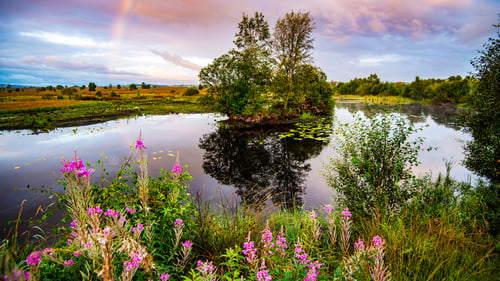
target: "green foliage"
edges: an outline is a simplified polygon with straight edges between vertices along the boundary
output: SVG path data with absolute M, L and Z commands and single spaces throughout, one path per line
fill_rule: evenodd
M 421 138 L 413 139 L 409 137 L 418 131 L 408 120 L 392 114 L 385 113 L 365 120 L 359 114 L 352 123 L 337 125 L 334 134 L 334 147 L 338 155 L 329 158 L 329 162 L 325 167 L 324 175 L 329 185 L 337 192 L 339 201 L 342 205 L 346 206 L 359 217 L 369 216 L 374 213 L 383 213 L 397 210 L 412 196 L 413 182 L 414 177 L 411 173 L 411 168 L 419 164 L 417 157 L 423 142 Z
M 464 80 L 459 76 L 450 76 L 448 80 L 436 79 L 422 79 L 418 76 L 410 84 L 404 83 L 381 82 L 376 74 L 372 74 L 366 78 L 355 78 L 346 83 L 342 82 L 338 83 L 334 89 L 337 94 L 342 95 L 355 95 L 364 96 L 368 95 L 377 96 L 398 96 L 410 98 L 419 101 L 427 101 L 435 104 L 450 103 L 462 103 L 467 102 L 472 92 L 476 81 L 467 76 Z
M 313 40 L 311 34 L 314 27 L 314 23 L 309 13 L 296 12 L 292 11 L 281 18 L 276 23 L 273 35 L 273 49 L 278 61 L 278 76 L 282 81 L 279 93 L 281 93 L 284 101 L 284 109 L 287 109 L 289 99 L 298 99 L 293 95 L 297 94 L 293 91 L 294 79 L 300 65 L 308 63 L 311 59 L 311 54 L 310 52 L 313 48 Z
M 275 29 L 272 42 L 267 23 L 261 13 L 256 12 L 254 17 L 249 17 L 244 14 L 242 21 L 238 24 L 239 31 L 235 36 L 234 44 L 237 48 L 217 58 L 199 72 L 200 88 L 208 88 L 208 94 L 199 101 L 205 104 L 214 105 L 215 110 L 227 114 L 232 117 L 243 115 L 257 115 L 269 108 L 273 110 L 282 110 L 283 116 L 287 114 L 287 108 L 294 112 L 310 111 L 314 114 L 328 115 L 332 113 L 334 103 L 332 99 L 333 88 L 326 80 L 326 75 L 318 68 L 308 64 L 311 58 L 312 41 L 311 34 L 314 25 L 310 13 L 292 12 L 279 20 Z M 271 55 L 273 49 L 277 62 Z M 275 93 L 268 93 L 271 89 Z
M 185 96 L 192 96 L 197 95 L 199 94 L 199 90 L 193 87 L 188 87 L 190 88 L 187 88 L 185 92 L 182 94 Z
M 84 85 L 83 85 L 79 87 L 81 88 L 79 89 L 83 90 L 87 87 Z
M 93 82 L 89 82 L 88 86 L 89 92 L 92 91 L 96 91 L 96 84 Z
M 135 83 L 133 83 L 129 85 L 129 89 L 130 91 L 135 90 L 137 90 L 137 87 Z
M 116 88 L 119 89 L 121 89 L 121 85 L 119 84 L 117 84 Z
M 102 99 L 102 95 L 103 96 L 101 91 L 97 91 L 95 95 L 96 98 Z
M 465 166 L 479 175 L 486 178 L 495 184 L 500 184 L 500 79 L 500 16 L 499 19 L 499 24 L 493 26 L 497 29 L 495 38 L 489 38 L 488 42 L 484 44 L 479 56 L 474 59 L 472 63 L 477 72 L 474 77 L 479 80 L 475 94 L 470 98 L 471 111 L 466 114 L 465 118 L 467 126 L 467 131 L 472 134 L 473 140 L 467 143 L 465 150 L 466 158 L 464 162 Z
M 144 83 L 146 82 L 142 82 L 141 87 L 143 89 L 150 89 L 151 87 L 151 85 L 147 84 Z

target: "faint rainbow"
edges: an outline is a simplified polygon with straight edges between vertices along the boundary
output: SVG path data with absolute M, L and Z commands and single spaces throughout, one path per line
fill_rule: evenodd
M 124 30 L 125 30 L 127 17 L 133 5 L 134 1 L 135 0 L 122 0 L 120 6 L 120 11 L 118 15 L 116 20 L 113 25 L 112 38 L 113 42 L 120 42 L 122 38 Z

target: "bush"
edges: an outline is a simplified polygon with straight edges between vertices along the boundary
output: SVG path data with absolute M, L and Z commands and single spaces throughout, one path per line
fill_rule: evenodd
M 133 83 L 129 85 L 129 90 L 136 90 L 137 88 L 137 86 Z
M 185 92 L 182 94 L 185 96 L 192 96 L 197 95 L 199 94 L 199 90 L 195 88 L 191 87 L 190 87 L 188 88 L 187 88 Z
M 332 139 L 336 140 L 334 147 L 339 156 L 329 157 L 329 162 L 325 167 L 324 176 L 329 184 L 337 193 L 340 202 L 358 216 L 369 216 L 374 212 L 378 213 L 397 209 L 411 197 L 414 177 L 411 173 L 411 168 L 419 164 L 417 157 L 423 142 L 421 138 L 410 141 L 409 137 L 418 130 L 406 119 L 393 114 L 386 113 L 364 120 L 359 114 L 351 124 L 341 124 L 337 126 Z

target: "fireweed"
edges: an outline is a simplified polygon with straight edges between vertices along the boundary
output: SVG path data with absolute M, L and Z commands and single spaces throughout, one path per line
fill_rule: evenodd
M 39 266 L 44 260 L 58 262 L 66 268 L 72 267 L 75 263 L 72 259 L 60 260 L 56 252 L 66 253 L 73 252 L 74 257 L 83 257 L 86 262 L 87 272 L 94 272 L 104 280 L 131 280 L 139 269 L 143 268 L 145 273 L 152 277 L 155 266 L 152 257 L 144 243 L 143 238 L 151 237 L 151 233 L 143 233 L 151 230 L 149 222 L 142 223 L 137 215 L 141 213 L 142 218 L 148 219 L 149 207 L 149 178 L 147 170 L 147 163 L 146 148 L 140 134 L 134 148 L 139 154 L 137 161 L 140 171 L 136 183 L 141 204 L 139 213 L 135 208 L 124 207 L 121 211 L 96 205 L 96 198 L 92 192 L 90 181 L 90 177 L 94 171 L 83 164 L 82 160 L 77 157 L 76 152 L 72 162 L 63 159 L 61 171 L 64 180 L 65 194 L 60 195 L 71 219 L 69 240 L 67 238 L 67 247 L 62 249 L 46 249 L 42 252 L 38 251 L 33 252 L 27 257 L 26 262 L 31 271 L 25 274 L 32 280 L 37 280 Z M 192 244 L 188 240 L 183 245 L 183 264 L 187 260 Z M 169 275 L 161 272 L 160 280 L 167 280 Z M 116 260 L 123 260 L 123 265 L 118 267 Z
M 385 242 L 380 236 L 375 236 L 372 243 L 365 245 L 365 241 L 359 240 L 354 244 L 355 250 L 352 255 L 344 259 L 335 272 L 335 280 L 360 280 L 362 270 L 368 269 L 368 271 L 373 280 L 380 281 L 390 280 L 391 273 L 389 271 L 388 267 L 384 267 L 384 249 Z

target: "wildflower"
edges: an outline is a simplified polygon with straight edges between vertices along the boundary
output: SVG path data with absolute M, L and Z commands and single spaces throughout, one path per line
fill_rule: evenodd
M 313 209 L 310 216 L 310 218 L 314 221 L 316 221 L 317 215 L 315 211 Z
M 47 255 L 47 254 L 51 256 L 53 255 L 52 251 L 54 250 L 51 248 L 47 248 L 43 250 L 42 253 L 43 255 Z
M 81 255 L 81 253 L 77 252 L 75 252 L 72 254 L 76 257 L 82 256 Z
M 244 248 L 242 251 L 242 253 L 246 256 L 246 260 L 251 264 L 256 260 L 256 257 L 257 249 L 255 249 L 253 241 L 250 241 L 250 232 L 249 232 L 247 240 L 248 241 L 244 243 Z
M 297 259 L 299 259 L 296 261 L 300 263 L 298 264 L 307 264 L 311 261 L 306 259 L 308 256 L 302 248 L 302 246 L 300 243 L 300 241 L 299 240 L 295 246 L 295 254 Z
M 126 206 L 125 211 L 128 212 L 130 214 L 136 213 L 136 209 L 134 208 L 135 209 L 131 209 L 127 207 Z
M 304 277 L 304 281 L 315 281 L 317 276 L 319 275 L 319 269 L 325 264 L 322 264 L 317 261 L 313 263 L 309 263 L 308 268 L 310 268 L 305 278 Z
M 191 248 L 192 246 L 193 245 L 191 241 L 188 240 L 186 241 L 183 243 L 182 242 L 183 247 L 187 248 Z
M 345 217 L 342 218 L 349 220 L 348 219 L 353 216 L 352 215 L 349 211 L 348 208 L 345 208 L 344 211 L 343 210 L 341 214 Z
M 197 269 L 204 277 L 210 276 L 214 274 L 213 269 L 214 271 L 214 267 L 212 263 L 212 262 L 205 261 L 207 262 L 203 262 L 200 260 L 198 260 L 197 265 Z M 210 278 L 209 280 L 211 280 Z
M 274 246 L 274 243 L 272 242 L 273 236 L 272 232 L 270 231 L 268 223 L 267 223 L 266 227 L 263 231 L 261 242 L 265 244 L 264 245 L 263 247 L 268 249 L 268 253 L 271 254 L 271 248 L 275 247 Z
M 26 280 L 30 279 L 30 273 L 28 272 L 25 273 L 25 278 Z
M 363 250 L 364 248 L 364 242 L 362 240 L 358 240 L 358 241 L 357 243 L 356 241 L 354 245 L 355 249 L 359 250 Z
M 262 270 L 257 272 L 257 279 L 260 281 L 268 281 L 272 280 L 272 278 L 269 274 L 269 271 L 267 270 Z
M 113 209 L 108 209 L 104 214 L 105 216 L 114 217 L 119 217 L 120 215 L 121 214 L 117 211 L 111 210 Z
M 176 219 L 175 223 L 174 221 L 174 226 L 175 228 L 179 228 L 183 226 L 184 226 L 184 224 L 182 220 L 180 219 Z
M 88 214 L 89 216 L 93 214 L 102 214 L 103 212 L 100 208 L 99 206 L 94 207 L 96 208 L 91 208 L 88 210 Z
M 175 164 L 173 167 L 172 172 L 172 174 L 180 175 L 182 172 L 181 168 L 179 164 Z
M 169 276 L 170 278 L 169 274 L 162 273 L 160 277 L 160 280 L 165 281 L 169 280 Z
M 147 147 L 145 147 L 143 142 L 142 139 L 141 135 L 139 135 L 139 137 L 136 142 L 135 148 L 140 150 L 147 149 Z
M 35 251 L 37 252 L 32 252 L 27 258 L 26 260 L 28 264 L 29 265 L 36 266 L 39 262 L 41 259 L 41 252 L 39 251 Z
M 72 242 L 69 238 L 67 241 L 67 244 L 68 246 L 72 244 Z
M 378 236 L 374 236 L 373 239 L 374 246 L 379 246 L 380 244 L 380 247 L 383 243 L 383 242 L 382 238 Z
M 70 225 L 72 229 L 76 228 L 76 225 L 77 227 L 79 223 L 77 222 L 79 221 L 73 220 Z
M 73 260 L 69 259 L 70 260 L 64 261 L 64 266 L 67 268 L 72 265 L 74 264 Z
M 335 209 L 329 204 L 325 204 L 327 205 L 324 205 L 323 210 L 328 214 L 326 215 L 330 215 L 330 213 Z

